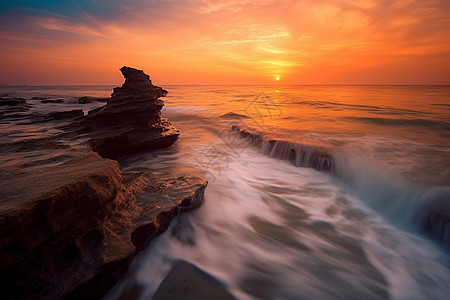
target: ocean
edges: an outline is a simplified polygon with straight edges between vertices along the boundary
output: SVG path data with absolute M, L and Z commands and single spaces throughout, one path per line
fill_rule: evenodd
M 192 263 L 220 281 L 237 299 L 450 299 L 450 255 L 440 245 L 423 234 L 421 228 L 427 206 L 436 201 L 450 206 L 450 86 L 278 86 L 162 86 L 169 91 L 162 114 L 180 131 L 180 139 L 170 148 L 123 157 L 119 160 L 123 172 L 152 171 L 161 176 L 171 177 L 191 174 L 202 176 L 209 181 L 202 208 L 177 216 L 166 232 L 158 237 L 134 259 L 127 273 L 105 298 L 118 299 L 127 288 L 139 286 L 141 300 L 151 297 L 175 261 L 182 260 Z M 30 100 L 33 112 L 42 113 L 83 108 L 85 112 L 103 103 L 75 104 L 73 98 L 83 96 L 108 97 L 113 86 L 86 86 L 82 87 L 1 87 L 0 92 L 29 99 L 36 96 L 48 96 L 66 99 L 65 103 L 42 104 L 37 100 Z M 0 129 L 11 128 L 10 124 L 2 123 Z

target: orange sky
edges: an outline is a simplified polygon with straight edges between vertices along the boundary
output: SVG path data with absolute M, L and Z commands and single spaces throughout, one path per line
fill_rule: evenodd
M 302 1 L 242 0 L 221 1 L 151 0 L 61 0 L 57 1 L 15 0 L 0 4 L 0 84 L 54 85 L 79 84 L 120 84 L 123 78 L 118 70 L 123 65 L 144 69 L 156 84 L 421 84 L 450 84 L 450 0 L 444 0 L 306 0 Z M 280 81 L 275 80 L 276 75 L 280 76 Z

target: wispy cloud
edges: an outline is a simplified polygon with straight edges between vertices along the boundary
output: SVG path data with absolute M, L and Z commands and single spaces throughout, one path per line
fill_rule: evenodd
M 220 73 L 239 81 L 258 83 L 271 78 L 274 73 L 282 74 L 293 83 L 327 83 L 352 82 L 361 79 L 354 73 L 363 68 L 368 75 L 366 83 L 370 83 L 370 73 L 377 74 L 372 81 L 379 80 L 380 69 L 399 67 L 405 62 L 417 65 L 417 73 L 424 67 L 423 59 L 429 60 L 428 68 L 436 68 L 434 82 L 441 80 L 443 63 L 450 63 L 450 58 L 445 60 L 445 54 L 450 54 L 450 16 L 450 2 L 446 0 L 409 0 L 387 1 L 363 0 L 304 0 L 298 1 L 214 0 L 124 0 L 92 0 L 34 1 L 17 0 L 0 3 L 0 61 L 9 71 L 35 54 L 39 61 L 28 60 L 30 73 L 43 72 L 38 68 L 45 63 L 50 67 L 68 66 L 89 67 L 86 62 L 97 62 L 95 68 L 106 70 L 118 68 L 117 64 L 130 63 L 159 72 L 165 80 L 176 83 L 204 83 L 212 78 L 217 81 Z M 333 68 L 333 77 L 327 77 L 328 82 L 318 82 L 325 77 L 317 75 L 320 68 L 324 73 Z M 0 70 L 0 81 L 5 82 L 9 73 Z M 408 82 L 408 75 L 406 71 L 401 82 Z M 428 80 L 433 72 L 427 71 Z M 186 82 L 187 73 L 190 81 Z

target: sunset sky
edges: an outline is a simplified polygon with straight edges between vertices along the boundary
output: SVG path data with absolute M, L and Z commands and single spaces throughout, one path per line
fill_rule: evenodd
M 119 84 L 123 80 L 118 69 L 124 65 L 142 69 L 150 75 L 155 84 L 450 84 L 450 0 L 323 0 L 277 1 L 233 0 L 229 1 L 187 0 L 52 0 L 46 1 L 28 0 L 0 1 L 0 84 L 54 85 L 101 84 Z

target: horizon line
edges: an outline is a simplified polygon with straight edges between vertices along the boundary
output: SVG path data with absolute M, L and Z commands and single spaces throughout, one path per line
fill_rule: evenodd
M 280 86 L 450 86 L 450 82 L 445 84 L 159 84 L 165 86 L 269 86 L 273 87 Z M 123 84 L 124 83 L 120 84 L 59 84 L 38 85 L 18 84 L 0 84 L 0 87 L 71 87 L 104 86 L 119 86 Z

